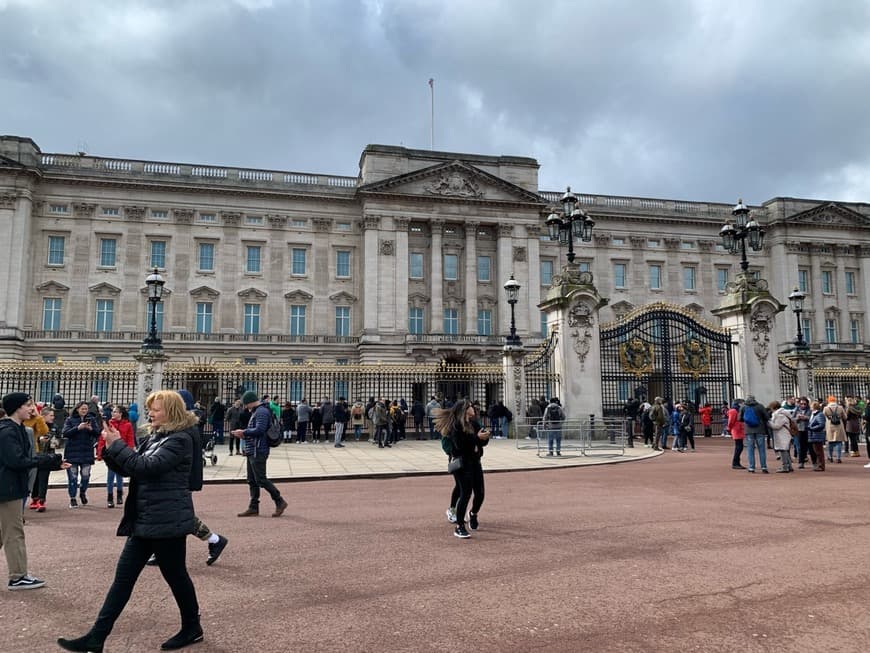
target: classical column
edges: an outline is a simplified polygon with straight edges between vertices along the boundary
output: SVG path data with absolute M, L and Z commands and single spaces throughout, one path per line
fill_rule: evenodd
M 849 301 L 846 291 L 845 258 L 853 253 L 853 247 L 845 245 L 832 245 L 835 254 L 836 268 L 836 282 L 835 286 L 837 301 L 840 310 L 838 315 L 839 319 L 837 341 L 843 343 L 851 342 L 849 324 L 850 320 Z
M 393 331 L 400 333 L 408 333 L 408 286 L 409 282 L 408 265 L 408 234 L 410 219 L 406 217 L 394 217 L 393 221 L 395 229 L 396 246 L 395 285 L 395 317 Z
M 442 239 L 444 224 L 444 220 L 438 219 L 430 220 L 431 240 L 430 281 L 430 323 L 429 333 L 443 333 L 444 329 L 443 322 L 443 266 Z
M 526 398 L 524 394 L 526 383 L 524 360 L 525 352 L 522 346 L 514 346 L 508 345 L 503 347 L 503 376 L 505 380 L 504 387 L 504 404 L 517 419 L 512 424 L 517 425 L 525 423 L 522 417 L 526 416 Z M 528 427 L 522 432 L 516 432 L 512 435 L 518 439 L 528 436 Z
M 24 309 L 29 291 L 28 273 L 31 268 L 29 257 L 32 251 L 31 232 L 32 197 L 29 190 L 20 190 L 16 192 L 14 189 L 0 193 L 0 215 L 4 224 L 4 243 L 0 248 L 1 255 L 0 269 L 3 273 L 3 291 L 1 300 L 3 321 L 0 325 L 3 329 L 21 329 L 24 322 Z
M 145 414 L 145 400 L 151 392 L 162 389 L 162 379 L 164 371 L 164 366 L 169 357 L 162 351 L 143 351 L 133 356 L 137 363 L 137 379 L 135 399 L 140 409 L 140 415 L 144 420 Z
M 541 225 L 535 224 L 525 225 L 527 236 L 528 270 L 528 282 L 527 286 L 528 298 L 527 313 L 529 317 L 529 324 L 528 335 L 540 336 L 540 310 L 538 306 L 541 302 L 540 253 L 540 245 Z
M 513 252 L 513 225 L 509 224 L 499 223 L 498 228 L 497 253 L 497 267 L 500 278 L 499 288 L 507 279 L 510 275 L 514 273 Z M 510 308 L 506 301 L 499 301 L 498 325 L 499 333 L 507 334 L 510 326 Z
M 821 264 L 820 259 L 822 254 L 820 246 L 810 245 L 811 267 L 811 272 L 812 278 L 808 294 L 811 301 L 811 305 L 813 312 L 811 319 L 812 321 L 812 338 L 817 343 L 825 341 L 825 333 L 824 324 L 825 316 L 824 297 L 822 293 L 821 278 Z
M 862 342 L 866 343 L 870 342 L 870 338 L 868 338 L 868 317 L 870 317 L 870 247 L 862 246 L 859 251 L 860 277 L 858 284 L 861 289 L 859 294 L 861 310 L 863 317 L 861 328 L 861 338 Z
M 311 219 L 315 232 L 312 244 L 311 269 L 314 291 L 314 298 L 312 302 L 311 324 L 329 325 L 325 333 L 334 333 L 334 325 L 335 321 L 334 312 L 334 307 L 328 296 L 332 277 L 329 272 L 331 252 L 329 235 L 332 225 L 332 219 L 319 217 Z
M 471 335 L 477 334 L 477 315 L 478 311 L 476 235 L 480 222 L 467 220 L 465 224 L 465 241 L 466 245 L 465 268 L 465 333 Z M 491 276 L 494 271 L 490 270 Z
M 378 246 L 380 217 L 367 214 L 363 219 L 362 225 L 364 232 L 363 271 L 364 282 L 363 327 L 363 335 L 376 336 L 378 329 L 378 297 L 379 293 L 378 262 L 379 257 Z

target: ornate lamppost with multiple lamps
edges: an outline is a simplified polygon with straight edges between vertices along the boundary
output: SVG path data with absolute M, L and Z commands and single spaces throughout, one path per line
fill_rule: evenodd
M 570 265 L 575 261 L 574 241 L 575 237 L 585 243 L 591 240 L 592 230 L 595 224 L 594 220 L 578 206 L 578 197 L 572 193 L 569 185 L 561 200 L 563 211 L 561 215 L 554 211 L 547 217 L 546 222 L 550 239 L 554 241 L 558 240 L 561 245 L 567 245 L 568 249 L 567 257 Z

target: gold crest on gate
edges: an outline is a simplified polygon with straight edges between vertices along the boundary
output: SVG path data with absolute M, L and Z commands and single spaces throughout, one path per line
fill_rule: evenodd
M 639 377 L 652 372 L 654 361 L 654 347 L 652 343 L 647 343 L 637 337 L 634 337 L 619 347 L 619 352 L 621 364 L 624 371 L 634 374 Z
M 701 343 L 697 338 L 692 338 L 681 345 L 678 351 L 678 360 L 681 371 L 690 374 L 696 379 L 709 371 L 710 365 L 710 345 Z

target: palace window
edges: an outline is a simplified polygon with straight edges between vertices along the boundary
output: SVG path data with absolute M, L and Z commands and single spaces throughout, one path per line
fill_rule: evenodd
M 60 330 L 62 300 L 59 298 L 45 298 L 43 301 L 43 330 L 52 331 Z
M 165 269 L 166 261 L 166 241 L 156 240 L 150 242 L 150 263 L 149 267 L 154 268 Z
M 478 256 L 477 262 L 478 264 L 477 272 L 478 282 L 491 282 L 491 258 L 488 256 Z
M 487 309 L 482 309 L 478 311 L 477 328 L 478 335 L 484 336 L 488 336 L 492 335 L 492 311 Z
M 444 261 L 443 278 L 446 280 L 458 280 L 458 256 L 454 254 L 444 254 Z
M 726 268 L 716 268 L 716 276 L 717 290 L 720 292 L 724 292 L 728 283 L 729 279 L 729 270 Z
M 423 279 L 424 275 L 424 267 L 423 254 L 418 252 L 411 252 L 409 259 L 409 277 L 412 279 Z
M 649 265 L 649 287 L 653 290 L 660 290 L 662 287 L 662 266 L 657 264 Z
M 801 292 L 809 294 L 810 292 L 809 274 L 809 270 L 805 269 L 798 269 L 798 286 Z
M 857 275 L 855 271 L 847 270 L 845 273 L 845 280 L 846 292 L 848 295 L 852 295 L 856 294 L 856 281 Z
M 627 264 L 623 263 L 615 263 L 613 266 L 613 270 L 614 286 L 617 288 L 625 288 L 627 279 Z
M 336 277 L 341 278 L 350 278 L 351 274 L 351 253 L 347 250 L 336 250 Z
M 306 264 L 307 250 L 303 248 L 293 248 L 291 252 L 291 275 L 304 276 L 306 273 Z
M 65 243 L 65 237 L 61 236 L 48 236 L 48 265 L 55 266 L 60 266 L 64 265 Z
M 692 266 L 684 266 L 683 270 L 684 290 L 692 291 L 696 290 L 696 268 Z
M 215 267 L 215 247 L 213 243 L 199 243 L 198 248 L 198 270 L 209 272 L 214 271 Z
M 552 283 L 552 279 L 554 271 L 554 264 L 552 260 L 540 260 L 540 267 L 541 285 L 548 288 Z
M 259 334 L 260 330 L 260 312 L 261 306 L 258 304 L 249 304 L 244 304 L 243 327 L 244 334 L 253 335 Z
M 100 238 L 100 267 L 116 267 L 116 258 L 117 240 L 113 238 Z
M 98 299 L 96 302 L 95 331 L 102 332 L 107 332 L 112 330 L 113 322 L 113 317 L 114 301 L 111 299 Z
M 335 306 L 335 324 L 336 336 L 350 336 L 351 322 L 350 307 L 346 306 Z
M 306 305 L 292 305 L 290 308 L 290 335 L 297 336 L 304 336 L 306 332 Z
M 262 256 L 262 250 L 261 246 L 250 245 L 246 247 L 246 273 L 251 274 L 258 274 L 262 272 L 261 262 Z
M 812 343 L 812 319 L 805 317 L 801 319 L 802 327 L 802 331 L 804 339 L 807 343 Z
M 455 335 L 459 333 L 459 318 L 457 309 L 448 308 L 443 311 L 443 329 L 445 334 Z
M 825 319 L 825 338 L 827 343 L 837 343 L 837 338 L 836 321 L 833 319 Z
M 424 323 L 424 308 L 412 307 L 409 310 L 409 333 L 415 335 L 419 335 L 423 333 Z
M 198 302 L 196 305 L 196 333 L 207 334 L 212 333 L 213 327 L 213 302 Z
M 850 321 L 850 343 L 857 344 L 861 342 L 861 337 L 860 320 L 853 317 Z
M 834 290 L 833 279 L 833 275 L 832 271 L 828 270 L 823 270 L 821 273 L 821 288 L 823 294 L 833 294 Z

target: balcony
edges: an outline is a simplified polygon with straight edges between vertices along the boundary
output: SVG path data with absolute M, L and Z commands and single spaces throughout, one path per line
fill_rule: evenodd
M 406 334 L 406 346 L 411 347 L 418 345 L 448 345 L 452 347 L 495 347 L 502 348 L 505 344 L 505 335 L 494 335 L 484 336 L 473 334 Z M 544 339 L 539 336 L 533 337 L 527 337 L 522 340 L 526 348 L 533 348 L 541 344 Z
M 274 344 L 343 344 L 356 345 L 359 338 L 348 336 L 319 335 L 257 334 L 201 333 L 184 331 L 186 332 L 164 332 L 159 334 L 163 343 L 251 343 Z M 43 341 L 47 340 L 62 341 L 136 342 L 141 343 L 147 334 L 142 331 L 95 331 L 61 330 L 55 331 L 39 330 L 22 331 L 25 341 Z

